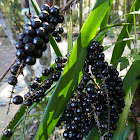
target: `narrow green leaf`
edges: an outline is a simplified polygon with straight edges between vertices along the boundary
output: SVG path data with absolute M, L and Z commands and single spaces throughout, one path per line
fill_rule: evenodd
M 114 133 L 114 137 L 110 140 L 123 140 L 124 134 L 125 129 L 128 116 L 128 115 L 130 108 L 130 107 L 132 103 L 132 101 L 135 91 L 137 88 L 140 82 L 139 80 L 136 80 L 133 85 L 132 88 L 128 89 L 130 90 L 126 92 L 125 102 L 125 106 L 123 110 L 123 113 L 118 117 L 120 118 L 117 124 L 117 129 Z M 131 80 L 130 78 L 129 80 Z
M 61 56 L 62 57 L 63 56 L 56 42 L 52 36 L 50 34 L 49 36 L 49 40 L 52 46 L 54 51 L 57 56 Z
M 57 86 L 54 91 L 49 101 L 45 111 L 41 122 L 35 138 L 37 140 L 43 140 L 48 138 L 55 126 L 67 103 L 70 99 L 72 95 L 75 90 L 78 83 L 78 78 L 82 77 L 81 76 L 81 71 L 84 65 L 85 57 L 86 59 L 87 50 L 86 48 L 91 40 L 95 37 L 97 31 L 103 19 L 107 12 L 110 7 L 110 4 L 112 4 L 113 0 L 97 0 L 97 1 L 93 10 L 84 25 L 81 31 L 75 44 L 70 57 L 69 60 L 66 65 L 63 73 L 58 82 Z
M 124 132 L 123 140 L 126 140 L 133 125 L 134 125 L 134 121 L 128 120 L 128 124 L 127 124 L 125 129 Z
M 108 21 L 110 13 L 110 9 L 109 9 L 106 14 L 101 24 L 100 28 L 101 28 L 105 27 L 108 23 Z M 103 41 L 103 39 L 104 37 L 107 31 L 107 29 L 102 36 L 102 37 L 99 42 L 101 45 Z
M 94 125 L 86 138 L 86 140 L 99 140 L 99 135 L 97 126 Z
M 133 58 L 136 60 L 140 60 L 140 55 L 136 54 L 135 54 Z
M 129 61 L 128 61 L 127 57 L 122 57 L 120 63 L 120 71 L 121 71 L 127 67 L 129 65 Z
M 123 53 L 124 49 L 126 45 L 126 42 L 122 42 L 120 43 L 115 45 L 112 55 L 111 61 L 111 65 L 112 63 L 115 67 L 116 68 L 118 64 L 118 61 L 116 60 L 120 59 L 120 58 Z M 128 25 L 124 26 L 121 32 L 118 37 L 117 41 L 122 40 L 124 38 L 125 38 L 129 37 L 128 33 L 130 34 L 131 31 L 133 26 L 131 25 Z M 140 7 L 140 2 L 139 0 L 135 0 L 135 1 L 131 8 L 130 12 L 133 12 L 135 6 L 135 10 L 138 11 Z M 128 15 L 127 20 L 128 23 L 134 23 L 133 15 Z
M 139 140 L 140 140 L 140 124 L 137 120 L 136 123 L 137 129 L 138 139 Z
M 128 91 L 131 87 L 135 81 L 137 77 L 139 72 L 140 72 L 140 61 L 134 61 L 126 75 L 123 81 L 123 88 L 126 93 L 128 92 Z
M 36 0 L 31 0 L 32 4 L 37 15 L 39 16 L 40 10 L 38 3 L 37 4 Z
M 71 29 L 72 23 L 72 17 L 70 17 L 69 27 L 68 34 L 68 49 L 67 54 L 72 50 L 73 46 L 73 38 Z

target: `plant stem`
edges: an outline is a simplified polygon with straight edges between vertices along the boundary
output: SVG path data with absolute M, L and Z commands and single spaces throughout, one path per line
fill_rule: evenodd
M 104 76 L 101 74 L 100 74 L 103 80 L 103 82 L 106 94 L 107 98 L 107 102 L 108 112 L 108 134 L 109 132 L 110 128 L 109 130 L 110 126 L 110 99 L 108 93 L 109 93 L 106 85 Z

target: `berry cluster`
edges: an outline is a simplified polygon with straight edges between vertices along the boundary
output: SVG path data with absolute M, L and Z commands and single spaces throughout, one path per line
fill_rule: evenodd
M 56 41 L 59 42 L 61 41 L 61 38 L 59 34 L 62 34 L 63 32 L 63 28 L 59 27 L 55 30 L 55 26 L 56 27 L 58 23 L 62 23 L 64 19 L 63 14 L 62 16 L 59 12 L 59 8 L 55 6 L 52 6 L 50 9 L 49 5 L 45 4 L 41 6 L 41 11 L 39 15 L 40 16 L 31 16 L 30 20 L 31 22 L 26 23 L 24 26 L 24 32 L 19 34 L 18 38 L 18 42 L 15 44 L 17 50 L 16 55 L 18 59 L 17 62 L 17 64 L 12 67 L 11 70 L 12 76 L 8 79 L 8 83 L 11 85 L 16 85 L 17 83 L 17 75 L 18 69 L 20 74 L 22 70 L 22 69 L 26 64 L 30 65 L 34 65 L 36 62 L 36 58 L 40 58 L 42 56 L 43 50 L 44 52 L 47 48 L 46 43 L 50 42 L 49 41 L 49 34 L 52 34 L 53 37 L 55 37 Z M 22 67 L 21 68 L 20 66 L 22 65 Z M 20 68 L 20 71 L 19 69 L 19 66 Z
M 94 41 L 89 45 L 89 49 L 87 59 L 85 62 L 85 65 L 83 71 L 83 75 L 80 84 L 78 85 L 76 94 L 74 94 L 72 98 L 69 102 L 63 114 L 58 122 L 56 126 L 60 126 L 62 122 L 66 124 L 66 129 L 63 134 L 64 138 L 68 140 L 81 140 L 88 134 L 94 123 L 95 122 L 98 127 L 100 135 L 101 138 L 102 136 L 105 140 L 109 140 L 113 135 L 113 132 L 116 128 L 116 124 L 119 119 L 119 114 L 122 113 L 122 109 L 125 105 L 123 97 L 126 95 L 122 89 L 122 87 L 123 83 L 120 77 L 118 77 L 119 73 L 118 72 L 113 66 L 109 66 L 107 62 L 105 61 L 104 60 L 103 46 L 99 45 L 98 41 Z M 96 83 L 94 79 L 100 79 L 100 82 Z
M 56 65 L 55 63 L 55 68 L 51 67 L 47 68 L 42 70 L 42 75 L 41 77 L 37 76 L 34 79 L 30 84 L 30 91 L 26 94 L 24 96 L 25 101 L 24 103 L 27 107 L 31 106 L 33 102 L 34 102 L 38 103 L 44 96 L 45 98 L 45 92 L 52 86 L 53 82 L 57 82 L 59 79 L 63 70 L 63 68 L 65 65 L 67 61 L 67 57 L 58 57 L 55 59 Z M 13 103 L 16 105 L 22 104 L 23 102 L 23 97 L 19 95 L 16 95 L 13 99 Z M 12 131 L 11 129 L 7 129 L 4 134 L 5 137 L 11 137 L 13 132 Z M 42 78 L 44 79 L 45 77 L 45 79 L 42 83 Z
M 55 60 L 56 64 L 55 65 L 55 69 L 52 67 L 46 68 L 48 69 L 43 69 L 42 74 L 42 76 L 46 77 L 44 81 L 42 83 L 41 77 L 36 76 L 32 82 L 30 84 L 30 91 L 26 94 L 24 95 L 24 99 L 26 100 L 28 100 L 24 103 L 28 106 L 32 105 L 32 101 L 37 103 L 41 100 L 39 99 L 45 96 L 45 91 L 49 89 L 53 83 L 54 82 L 58 81 L 61 75 L 61 71 L 62 71 L 64 66 L 67 61 L 67 58 L 65 57 L 57 57 Z M 16 104 L 21 104 L 23 102 L 23 98 L 20 96 L 18 95 L 13 98 L 13 103 Z

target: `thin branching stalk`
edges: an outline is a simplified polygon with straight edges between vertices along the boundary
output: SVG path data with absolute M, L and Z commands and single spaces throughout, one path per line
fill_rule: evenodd
M 107 87 L 107 85 L 106 85 L 104 76 L 101 74 L 100 74 L 103 80 L 104 87 L 106 94 L 107 100 L 108 114 L 108 127 L 107 125 L 108 132 L 109 134 L 110 128 L 110 98 L 108 94 L 109 93 Z

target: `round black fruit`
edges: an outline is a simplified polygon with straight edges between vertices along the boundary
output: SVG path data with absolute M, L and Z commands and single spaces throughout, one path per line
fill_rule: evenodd
M 21 60 L 22 60 L 26 59 L 26 55 L 24 50 L 22 49 L 18 49 L 16 53 L 17 58 Z
M 16 85 L 17 83 L 17 78 L 15 76 L 11 76 L 8 80 L 8 83 L 11 85 Z
M 36 58 L 34 57 L 28 56 L 26 60 L 25 61 L 26 64 L 30 65 L 34 65 L 36 62 Z
M 61 34 L 64 32 L 63 28 L 59 27 L 58 26 L 57 31 L 60 35 Z
M 10 72 L 14 75 L 16 75 L 19 67 L 17 66 L 12 66 L 10 71 L 12 71 Z
M 50 6 L 47 4 L 43 4 L 41 7 L 41 11 L 45 11 L 44 10 L 48 12 L 50 11 Z
M 18 37 L 19 42 L 20 41 L 23 41 L 24 36 L 25 38 L 25 33 L 20 33 Z
M 64 19 L 64 16 L 63 15 L 59 15 L 58 19 L 58 23 L 63 23 Z
M 11 129 L 8 129 L 4 132 L 4 136 L 7 137 L 11 137 L 13 133 Z
M 23 49 L 24 47 L 24 43 L 21 41 L 20 41 L 16 43 L 16 46 L 15 44 L 17 51 L 19 49 Z
M 50 9 L 50 14 L 57 17 L 59 16 L 59 8 L 56 6 L 52 6 Z
M 60 36 L 56 36 L 55 39 L 57 42 L 61 42 L 61 37 Z
M 42 21 L 38 18 L 36 18 L 32 20 L 31 23 L 32 27 L 36 29 L 37 28 L 41 27 L 42 25 Z
M 21 104 L 23 102 L 23 98 L 19 95 L 15 96 L 13 99 L 13 103 L 17 105 Z
M 39 15 L 39 18 L 44 22 L 49 22 L 49 17 L 50 19 L 49 13 L 46 11 L 41 11 Z
M 25 103 L 26 106 L 31 106 L 32 104 L 32 100 L 30 99 L 28 99 Z

